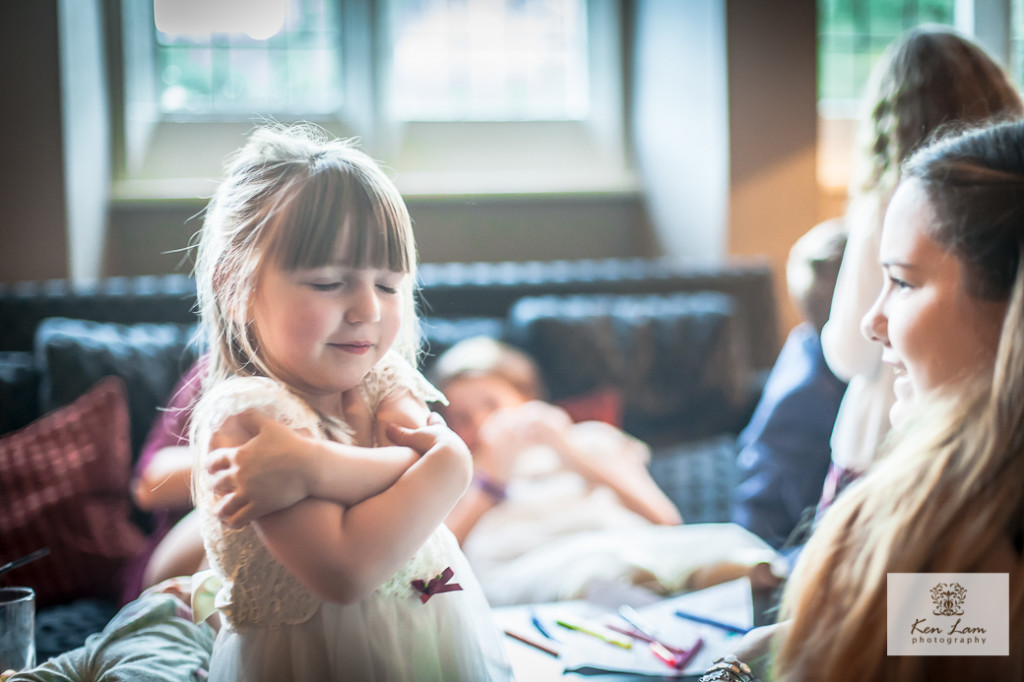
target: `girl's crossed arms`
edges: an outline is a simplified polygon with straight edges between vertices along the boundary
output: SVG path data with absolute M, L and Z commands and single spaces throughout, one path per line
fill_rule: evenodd
M 214 510 L 223 523 L 236 528 L 253 521 L 270 553 L 311 590 L 331 601 L 349 603 L 361 599 L 397 571 L 442 521 L 469 485 L 473 468 L 467 447 L 422 401 L 405 391 L 380 403 L 376 420 L 371 419 L 357 388 L 345 393 L 346 419 L 355 432 L 373 430 L 380 447 L 355 446 L 316 438 L 306 430 L 295 430 L 254 408 L 228 418 L 212 436 L 207 467 L 217 500 Z

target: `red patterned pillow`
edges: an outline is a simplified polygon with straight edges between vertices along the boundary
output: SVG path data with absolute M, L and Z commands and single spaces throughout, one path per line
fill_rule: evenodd
M 0 565 L 42 547 L 48 547 L 51 554 L 3 576 L 4 584 L 34 587 L 40 606 L 83 597 L 115 597 L 119 570 L 142 546 L 143 534 L 129 521 L 130 505 L 128 483 L 131 467 L 127 408 L 122 381 L 113 377 L 103 378 L 77 400 L 0 439 Z

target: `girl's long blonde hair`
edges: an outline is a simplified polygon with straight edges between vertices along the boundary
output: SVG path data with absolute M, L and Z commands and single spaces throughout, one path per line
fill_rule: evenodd
M 330 138 L 324 131 L 308 123 L 291 126 L 269 125 L 255 129 L 245 145 L 228 160 L 225 177 L 208 206 L 199 241 L 195 271 L 199 309 L 210 352 L 209 383 L 234 375 L 274 376 L 260 352 L 249 310 L 263 264 L 272 259 L 285 270 L 320 267 L 331 263 L 340 242 L 350 266 L 379 268 L 408 273 L 403 286 L 403 323 L 394 348 L 415 365 L 421 342 L 413 295 L 417 258 L 409 213 L 396 187 L 369 156 L 355 148 L 352 142 Z
M 931 237 L 951 252 L 964 268 L 967 293 L 983 300 L 1008 302 L 992 373 L 978 378 L 974 384 L 953 386 L 947 397 L 932 399 L 894 439 L 898 441 L 859 483 L 849 489 L 826 514 L 802 554 L 784 595 L 782 615 L 793 622 L 775 657 L 777 679 L 797 681 L 930 680 L 953 679 L 948 657 L 886 656 L 886 574 L 893 572 L 979 572 L 996 551 L 1012 546 L 1015 559 L 1010 576 L 1011 670 L 1024 671 L 1024 653 L 1019 645 L 1024 632 L 1024 564 L 1021 557 L 1024 526 L 1024 268 L 1019 267 L 1024 257 L 1024 122 L 997 125 L 941 141 L 914 155 L 904 168 L 904 176 L 922 183 L 935 215 Z M 978 670 L 993 662 L 977 658 Z

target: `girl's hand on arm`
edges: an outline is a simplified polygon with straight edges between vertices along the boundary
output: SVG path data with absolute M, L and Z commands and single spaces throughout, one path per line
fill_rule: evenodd
M 438 417 L 431 417 L 423 427 L 412 428 L 393 422 L 388 424 L 386 429 L 388 439 L 395 444 L 408 447 L 416 451 L 425 460 L 440 461 L 433 465 L 445 476 L 444 489 L 438 492 L 446 497 L 451 497 L 452 505 L 468 486 L 472 473 L 472 458 L 464 442 Z
M 257 410 L 247 410 L 226 420 L 211 439 L 211 450 L 204 463 L 216 501 L 213 510 L 222 523 L 231 527 L 238 528 L 263 515 L 291 506 L 309 495 L 308 481 L 313 475 L 299 434 Z
M 392 441 L 389 435 L 389 425 L 393 424 L 410 429 L 416 429 L 428 423 L 432 414 L 424 402 L 407 391 L 403 391 L 383 400 L 377 409 L 376 430 L 374 443 L 379 446 L 391 445 Z

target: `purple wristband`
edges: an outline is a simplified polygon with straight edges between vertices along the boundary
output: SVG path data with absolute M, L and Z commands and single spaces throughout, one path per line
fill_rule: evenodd
M 473 480 L 476 485 L 496 502 L 504 501 L 507 497 L 506 489 L 505 485 L 498 483 L 482 473 L 474 473 Z

